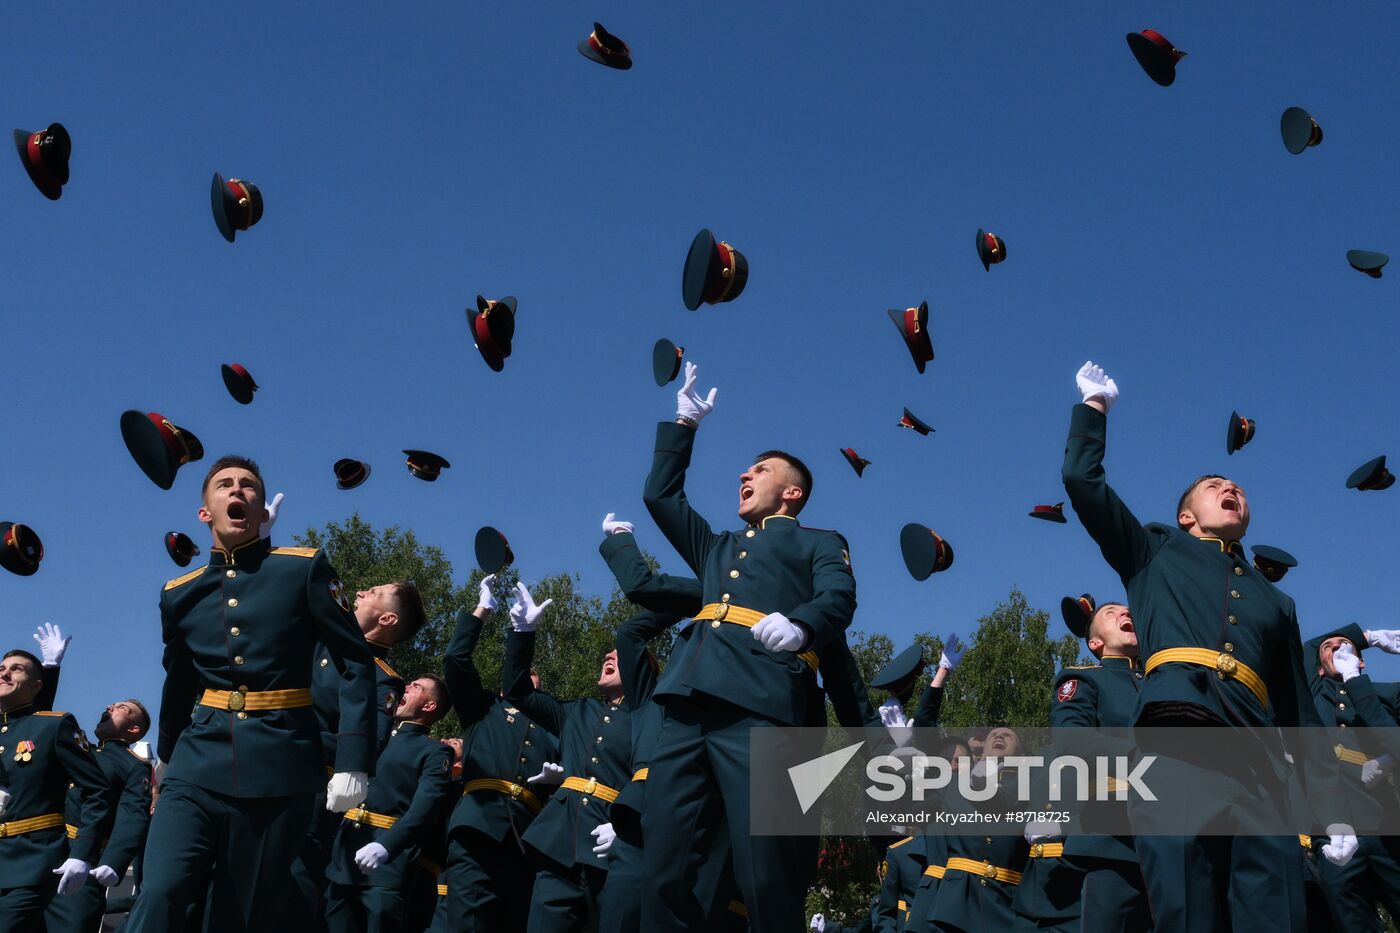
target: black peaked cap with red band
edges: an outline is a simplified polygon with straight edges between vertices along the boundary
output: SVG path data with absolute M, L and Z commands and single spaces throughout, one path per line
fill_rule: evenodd
M 683 269 L 682 290 L 684 303 L 688 310 L 695 311 L 703 304 L 717 304 L 735 300 L 745 288 L 749 272 L 748 261 L 742 253 L 726 242 L 717 241 L 709 229 L 702 229 L 693 240 Z
M 953 564 L 954 558 L 953 548 L 946 540 L 929 528 L 917 523 L 908 523 L 901 530 L 900 541 L 901 551 L 909 573 L 918 581 L 926 580 L 932 574 L 946 570 Z
M 514 557 L 508 541 L 504 535 L 493 527 L 486 526 L 479 529 L 475 537 L 474 550 L 478 565 L 484 573 L 491 574 L 496 573 L 513 563 Z
M 149 479 L 162 489 L 169 490 L 172 486 L 179 467 L 186 463 L 201 460 L 204 454 L 203 445 L 195 435 L 186 428 L 179 427 L 157 412 L 144 413 L 136 410 L 128 410 L 121 415 L 120 424 L 122 436 L 130 454 Z
M 909 350 L 919 373 L 925 373 L 926 363 L 935 358 L 928 327 L 928 304 L 925 300 L 917 308 L 897 309 L 887 309 L 887 314 L 899 331 Z
M 38 569 L 44 554 L 42 542 L 36 532 L 26 525 L 5 521 L 0 523 L 0 566 L 16 575 L 27 576 L 34 574 Z
M 238 363 L 221 365 L 221 375 L 226 388 L 230 395 L 239 403 L 245 405 L 250 404 L 256 391 L 259 387 L 247 369 Z
M 478 294 L 475 309 L 468 308 L 466 313 L 474 342 L 481 355 L 493 371 L 503 371 L 504 361 L 512 355 L 517 307 L 517 299 L 513 296 L 506 296 L 500 300 L 488 299 Z
M 1097 605 L 1092 595 L 1085 593 L 1078 597 L 1063 597 L 1061 604 L 1062 618 L 1068 630 L 1078 638 L 1087 638 L 1090 624 L 1097 609 Z
M 216 224 L 222 236 L 230 243 L 234 243 L 236 232 L 247 230 L 259 222 L 263 215 L 263 198 L 258 188 L 249 181 L 231 178 L 226 181 L 219 172 L 215 172 L 211 186 L 211 207 Z
M 170 531 L 165 536 L 165 545 L 168 555 L 177 566 L 184 567 L 188 566 L 194 557 L 200 554 L 200 550 L 190 537 L 181 532 Z
M 588 59 L 618 70 L 629 70 L 633 63 L 627 43 L 607 31 L 601 23 L 595 22 L 592 33 L 576 47 Z
M 1255 435 L 1256 423 L 1253 419 L 1245 418 L 1232 410 L 1227 432 L 1227 455 L 1231 455 L 1251 441 Z
M 1175 80 L 1177 62 L 1186 57 L 1186 53 L 1176 48 L 1160 33 L 1151 29 L 1145 29 L 1138 33 L 1129 33 L 1126 38 L 1132 52 L 1141 67 L 1154 82 L 1162 86 L 1170 86 Z
M 361 461 L 349 458 L 342 458 L 334 463 L 333 470 L 336 480 L 337 488 L 344 490 L 352 489 L 364 483 L 370 475 L 371 469 L 370 465 Z
M 59 123 L 53 123 L 43 130 L 32 132 L 20 129 L 14 130 L 13 137 L 21 161 L 32 182 L 45 197 L 51 200 L 58 200 L 61 196 L 63 187 L 70 180 L 69 163 L 71 155 L 71 139 L 65 127 Z
M 979 228 L 977 232 L 976 246 L 979 258 L 985 269 L 989 271 L 990 265 L 1004 262 L 1007 254 L 1004 240 L 999 236 Z

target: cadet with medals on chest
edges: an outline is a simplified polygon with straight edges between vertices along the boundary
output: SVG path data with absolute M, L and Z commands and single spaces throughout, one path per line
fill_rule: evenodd
M 167 762 L 144 856 L 143 885 L 128 922 L 132 933 L 183 929 L 189 909 L 208 892 L 206 916 L 211 931 L 274 928 L 287 897 L 291 863 L 303 844 L 312 797 L 325 786 L 328 809 L 340 813 L 362 802 L 375 759 L 375 666 L 350 609 L 350 600 L 324 553 L 312 548 L 274 548 L 258 534 L 267 517 L 264 484 L 256 463 L 241 456 L 217 459 L 204 481 L 199 519 L 210 527 L 213 544 L 208 565 L 167 583 L 160 600 L 166 676 L 159 715 L 158 756 Z M 310 694 L 316 643 L 325 644 L 347 681 L 341 690 L 335 772 L 327 785 L 321 750 L 320 730 Z
M 696 366 L 687 362 L 675 421 L 658 425 L 654 460 L 644 493 L 645 504 L 660 529 L 701 582 L 703 605 L 694 622 L 685 627 L 654 695 L 664 709 L 660 738 L 650 766 L 647 810 L 665 816 L 648 820 L 644 864 L 653 884 L 643 905 L 643 929 L 664 933 L 699 929 L 706 916 L 694 893 L 696 865 L 711 855 L 705 848 L 710 820 L 727 821 L 736 879 L 752 930 L 760 933 L 794 930 L 802 925 L 805 885 L 815 853 L 804 837 L 754 837 L 750 831 L 750 730 L 809 724 L 819 694 L 816 678 L 821 652 L 843 637 L 855 608 L 855 585 L 846 544 L 839 533 L 802 528 L 796 517 L 811 495 L 811 474 L 797 458 L 780 451 L 764 451 L 740 477 L 739 516 L 747 525 L 742 531 L 716 532 L 690 505 L 683 487 L 698 424 L 714 409 L 715 389 L 705 399 L 696 394 Z
M 1185 805 L 1154 825 L 1145 821 L 1165 812 L 1130 797 L 1129 806 L 1155 928 L 1166 933 L 1256 928 L 1300 931 L 1306 923 L 1296 836 L 1239 835 L 1242 826 L 1298 825 L 1286 808 L 1287 769 L 1277 727 L 1322 726 L 1307 685 L 1294 603 L 1246 560 L 1241 543 L 1251 520 L 1248 500 L 1239 485 L 1220 475 L 1201 476 L 1186 489 L 1178 503 L 1175 526 L 1140 523 L 1104 479 L 1107 411 L 1119 396 L 1117 386 L 1099 367 L 1087 362 L 1076 377 L 1084 403 L 1074 406 L 1063 466 L 1064 485 L 1077 515 L 1125 586 L 1140 645 L 1144 677 L 1133 722 L 1136 727 L 1212 727 L 1235 736 L 1229 754 L 1198 752 L 1180 740 L 1155 765 L 1160 789 Z M 1323 850 L 1324 856 L 1344 865 L 1358 846 L 1352 827 L 1337 818 L 1342 800 L 1335 761 L 1310 745 L 1293 751 L 1315 822 L 1326 826 L 1331 841 Z M 1187 821 L 1211 831 L 1189 836 L 1162 835 Z M 1139 746 L 1156 739 L 1138 729 Z

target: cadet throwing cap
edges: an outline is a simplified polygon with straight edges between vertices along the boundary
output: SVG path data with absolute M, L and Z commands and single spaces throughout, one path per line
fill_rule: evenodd
M 1251 441 L 1255 433 L 1256 421 L 1241 416 L 1236 412 L 1232 411 L 1227 432 L 1227 455 L 1231 455 Z
M 345 458 L 337 460 L 333 467 L 337 487 L 342 490 L 352 489 L 364 483 L 370 475 L 371 469 L 369 464 L 351 458 Z
M 953 564 L 954 554 L 951 545 L 937 534 L 925 526 L 915 523 L 909 523 L 903 527 L 900 537 L 901 550 L 908 570 L 916 580 L 924 580 L 934 573 L 948 569 Z
M 1296 559 L 1290 554 L 1282 549 L 1266 545 L 1257 545 L 1250 548 L 1254 556 L 1253 563 L 1256 569 L 1268 580 L 1275 583 L 1282 579 L 1289 569 L 1297 565 Z
M 875 676 L 869 683 L 870 688 L 888 689 L 920 671 L 926 665 L 922 647 L 916 644 L 905 649 L 890 660 Z
M 738 297 L 745 287 L 749 272 L 748 263 L 744 255 L 726 242 L 716 240 L 708 229 L 702 229 L 693 240 L 683 270 L 682 290 L 684 303 L 688 310 L 695 311 L 703 304 L 716 304 L 731 301 Z
M 223 381 L 230 395 L 238 402 L 245 405 L 250 404 L 256 391 L 259 387 L 246 369 L 240 363 L 222 364 L 221 371 Z
M 935 430 L 909 411 L 906 406 L 898 426 L 913 430 L 921 435 L 926 436 Z
M 151 481 L 163 489 L 168 490 L 172 487 L 178 468 L 184 464 L 202 459 L 205 450 L 198 438 L 189 430 L 175 425 L 159 413 L 128 410 L 121 415 L 120 424 L 122 436 L 132 457 Z
M 1395 476 L 1388 471 L 1385 464 L 1386 457 L 1382 455 L 1364 464 L 1353 472 L 1348 479 L 1346 484 L 1347 488 L 1354 488 L 1360 490 L 1383 490 L 1389 488 L 1395 481 Z
M 654 380 L 658 386 L 663 386 L 674 380 L 680 372 L 684 349 L 677 346 L 668 339 L 663 338 L 658 340 L 654 346 L 652 356 L 652 363 Z
M 1169 40 L 1153 29 L 1145 29 L 1140 33 L 1128 33 L 1126 38 L 1132 52 L 1140 65 L 1152 80 L 1162 86 L 1170 86 L 1175 80 L 1177 63 L 1188 54 L 1174 47 Z
M 233 178 L 225 181 L 219 172 L 215 172 L 211 183 L 211 206 L 215 221 L 220 233 L 228 242 L 234 243 L 236 231 L 246 231 L 261 220 L 263 213 L 263 198 L 257 187 L 249 182 Z
M 595 22 L 593 32 L 584 40 L 578 43 L 577 48 L 586 58 L 615 69 L 626 70 L 633 66 L 629 47 L 624 41 L 608 32 L 600 23 Z
M 474 548 L 478 565 L 482 571 L 488 574 L 496 573 L 513 563 L 514 556 L 506 537 L 493 527 L 486 526 L 479 529 L 475 538 Z
M 1062 618 L 1068 630 L 1078 638 L 1085 638 L 1097 607 L 1096 603 L 1091 594 L 1085 593 L 1078 597 L 1063 597 L 1061 604 Z
M 978 228 L 976 246 L 978 255 L 983 265 L 985 270 L 989 270 L 991 264 L 996 264 L 1004 261 L 1006 257 L 1006 247 L 1003 239 L 995 234 L 987 232 Z
M 437 480 L 442 470 L 450 467 L 450 463 L 439 455 L 426 451 L 406 449 L 402 452 L 407 456 L 406 464 L 410 472 L 414 477 L 428 482 L 432 482 Z
M 1035 505 L 1032 511 L 1028 513 L 1030 517 L 1036 518 L 1051 522 L 1063 524 L 1067 521 L 1063 514 L 1063 507 L 1064 503 L 1062 502 L 1053 505 Z
M 1280 125 L 1281 134 L 1286 148 L 1292 154 L 1301 154 L 1307 147 L 1319 145 L 1323 138 L 1323 133 L 1320 127 L 1307 111 L 1295 106 L 1285 110 L 1282 115 Z
M 1378 279 L 1382 277 L 1382 269 L 1388 262 L 1389 257 L 1385 254 L 1373 251 L 1357 250 L 1348 250 L 1347 255 L 1347 260 L 1351 267 L 1356 270 Z
M 925 300 L 917 308 L 897 309 L 887 309 L 887 313 L 905 341 L 919 373 L 924 374 L 926 363 L 935 358 L 927 325 L 928 313 L 928 304 Z
M 165 536 L 165 547 L 170 557 L 175 564 L 181 567 L 189 566 L 193 557 L 201 554 L 200 550 L 190 537 L 180 532 L 170 531 Z
M 502 371 L 505 359 L 511 356 L 517 306 L 517 299 L 513 296 L 507 296 L 499 300 L 488 299 L 479 294 L 476 299 L 477 309 L 468 308 L 466 312 L 475 345 L 490 368 L 497 372 Z
M 16 575 L 27 576 L 36 572 L 43 557 L 43 545 L 38 535 L 30 528 L 24 525 L 6 521 L 0 523 L 0 566 Z
M 855 471 L 858 477 L 863 476 L 863 470 L 872 462 L 859 456 L 852 448 L 847 448 L 842 448 L 840 452 Z
M 13 136 L 19 156 L 32 182 L 45 197 L 51 200 L 57 200 L 61 197 L 62 187 L 69 182 L 69 161 L 71 154 L 71 138 L 62 124 L 53 122 L 44 130 L 32 132 L 15 128 Z

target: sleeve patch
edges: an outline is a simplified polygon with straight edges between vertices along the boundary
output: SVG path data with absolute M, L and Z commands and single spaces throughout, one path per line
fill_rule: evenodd
M 1079 681 L 1075 678 L 1071 678 L 1064 681 L 1057 690 L 1056 698 L 1058 702 L 1065 702 L 1071 700 L 1076 695 Z
M 337 578 L 331 581 L 328 586 L 331 597 L 344 611 L 349 612 L 353 611 L 353 606 L 350 597 L 341 581 Z
M 83 730 L 79 728 L 74 734 L 74 741 L 78 748 L 85 752 L 89 752 L 91 747 L 89 742 Z
M 842 558 L 844 563 L 848 568 L 850 565 L 850 559 L 849 550 L 843 548 L 841 551 Z

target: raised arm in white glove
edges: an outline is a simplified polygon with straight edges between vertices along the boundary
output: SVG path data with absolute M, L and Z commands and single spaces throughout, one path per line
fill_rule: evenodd
M 1344 682 L 1349 681 L 1360 675 L 1360 659 L 1350 641 L 1345 641 L 1333 651 L 1333 664 Z
M 605 537 L 615 534 L 622 533 L 632 533 L 635 529 L 631 522 L 615 520 L 615 513 L 609 511 L 602 522 L 602 527 Z
M 1387 653 L 1394 654 L 1400 654 L 1400 630 L 1370 630 L 1363 632 L 1369 646 L 1378 648 Z
M 335 772 L 330 779 L 327 786 L 326 809 L 331 812 L 342 813 L 363 803 L 367 792 L 367 774 L 363 772 Z
M 705 398 L 701 398 L 696 390 L 698 367 L 692 362 L 685 362 L 685 380 L 677 395 L 677 419 L 694 427 L 713 410 L 717 394 L 717 387 L 712 387 Z
M 1086 362 L 1076 375 L 1076 381 L 1084 403 L 1089 405 L 1096 399 L 1106 415 L 1118 398 L 1119 391 L 1115 381 L 1106 375 L 1102 368 L 1091 362 Z
M 517 632 L 532 632 L 536 630 L 539 620 L 543 613 L 552 603 L 552 598 L 538 605 L 535 604 L 531 595 L 523 583 L 517 582 L 516 587 L 516 601 L 509 606 L 509 614 L 513 630 Z
M 46 667 L 56 667 L 60 666 L 72 637 L 65 637 L 58 626 L 48 623 L 44 623 L 39 626 L 33 637 L 38 644 L 41 653 L 42 665 Z
M 616 836 L 612 822 L 607 822 L 599 825 L 589 832 L 597 843 L 592 850 L 597 858 L 605 859 L 615 840 Z
M 894 697 L 888 697 L 880 706 L 878 710 L 883 725 L 887 727 L 906 727 L 908 723 L 903 707 L 899 700 Z
M 268 515 L 267 520 L 260 525 L 259 532 L 260 538 L 265 539 L 269 539 L 278 517 L 279 510 L 285 494 L 279 492 L 273 498 L 265 507 Z
M 1366 760 L 1362 767 L 1361 778 L 1365 787 L 1372 787 L 1386 776 L 1394 768 L 1394 759 L 1388 754 L 1382 754 L 1378 758 Z
M 820 913 L 815 913 L 811 920 L 810 929 L 816 933 L 825 933 L 825 922 L 824 914 Z
M 487 613 L 494 612 L 498 607 L 498 601 L 493 591 L 493 587 L 496 580 L 496 574 L 489 574 L 481 580 L 479 586 L 478 610 L 483 610 Z
M 389 856 L 386 848 L 378 842 L 370 842 L 357 850 L 354 855 L 354 862 L 363 874 L 370 875 L 387 861 Z
M 950 673 L 955 670 L 960 663 L 966 650 L 966 645 L 960 639 L 956 633 L 952 633 L 945 640 L 938 667 L 949 671 Z
M 565 779 L 563 767 L 556 763 L 547 761 L 542 763 L 542 771 L 535 775 L 527 778 L 527 783 L 531 784 L 554 785 L 561 785 Z
M 72 895 L 78 893 L 85 885 L 89 872 L 89 867 L 87 863 L 81 860 L 73 858 L 67 858 L 58 869 L 54 869 L 52 873 L 60 876 L 57 887 L 57 893 L 61 895 Z
M 1331 824 L 1326 828 L 1329 842 L 1322 847 L 1322 853 L 1330 862 L 1340 867 L 1346 865 L 1357 850 L 1359 843 L 1353 828 L 1346 824 Z
M 104 887 L 113 887 L 121 880 L 113 868 L 106 865 L 100 865 L 95 868 L 91 869 L 89 873 L 90 877 Z
M 762 618 L 752 629 L 753 637 L 761 642 L 767 648 L 774 651 L 798 651 L 805 639 L 805 634 L 799 626 L 789 620 L 782 613 L 770 613 Z

